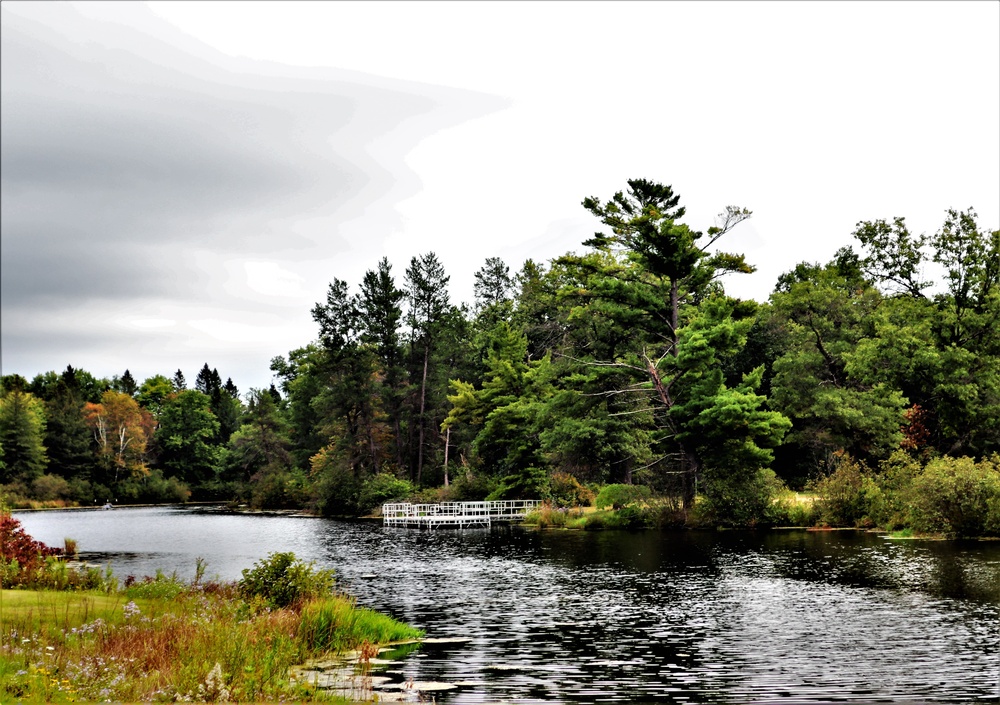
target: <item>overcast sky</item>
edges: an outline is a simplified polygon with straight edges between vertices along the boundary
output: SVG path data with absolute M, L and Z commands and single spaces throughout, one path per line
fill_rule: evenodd
M 386 255 L 400 285 L 411 256 L 434 250 L 451 276 L 452 301 L 471 301 L 473 274 L 490 256 L 500 256 L 516 271 L 527 257 L 542 262 L 580 247 L 598 225 L 579 203 L 588 195 L 606 199 L 636 176 L 673 184 L 694 227 L 705 230 L 726 205 L 746 206 L 755 214 L 722 244 L 747 255 L 759 272 L 726 281 L 730 294 L 766 301 L 778 275 L 802 260 L 824 262 L 847 243 L 857 221 L 904 216 L 915 232 L 935 232 L 948 208 L 976 208 L 982 228 L 1000 228 L 1000 3 L 574 2 L 35 3 L 7 1 L 2 11 L 2 175 L 0 253 L 2 372 L 28 376 L 73 365 L 108 378 L 129 368 L 137 380 L 182 369 L 190 382 L 205 361 L 244 390 L 270 384 L 269 360 L 316 338 L 310 311 L 335 276 L 355 285 Z

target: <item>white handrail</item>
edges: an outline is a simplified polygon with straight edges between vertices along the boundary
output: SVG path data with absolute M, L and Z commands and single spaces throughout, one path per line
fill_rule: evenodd
M 461 526 L 472 525 L 489 525 L 494 520 L 522 520 L 528 512 L 540 504 L 541 500 L 502 500 L 496 501 L 425 503 L 388 503 L 383 505 L 382 510 L 384 525 L 422 525 L 431 527 L 444 524 Z

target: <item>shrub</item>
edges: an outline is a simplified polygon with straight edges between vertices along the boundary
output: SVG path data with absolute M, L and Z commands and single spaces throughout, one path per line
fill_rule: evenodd
M 549 498 L 556 507 L 569 507 L 590 506 L 596 497 L 591 490 L 585 487 L 571 474 L 557 471 L 551 475 L 548 493 Z
M 969 457 L 953 458 L 945 456 L 931 460 L 919 475 L 914 478 L 906 494 L 910 510 L 910 527 L 921 532 L 939 532 L 960 537 L 981 536 L 989 534 L 1000 534 L 1000 518 L 996 512 L 1000 507 L 1000 456 L 995 455 L 978 463 Z
M 118 484 L 115 495 L 121 503 L 185 503 L 189 498 L 191 493 L 187 486 L 175 477 L 164 478 L 162 471 L 158 468 L 154 468 L 148 475 L 137 478 L 130 478 Z
M 257 563 L 250 569 L 244 569 L 237 588 L 244 597 L 260 597 L 271 607 L 287 607 L 297 605 L 309 599 L 328 596 L 334 588 L 334 570 L 316 568 L 312 562 L 307 563 L 297 560 L 292 552 L 275 552 Z
M 450 486 L 453 501 L 482 501 L 498 488 L 498 482 L 481 472 L 473 473 L 466 467 L 465 471 L 456 475 Z
M 362 485 L 358 500 L 358 509 L 362 514 L 369 513 L 386 502 L 404 499 L 413 492 L 413 486 L 409 481 L 398 478 L 391 474 L 385 473 L 379 473 L 365 480 Z
M 31 483 L 31 488 L 33 497 L 41 501 L 65 500 L 72 498 L 72 491 L 69 482 L 64 478 L 58 475 L 44 474 L 35 478 Z
M 34 539 L 24 531 L 19 520 L 8 513 L 1 513 L 0 518 L 0 557 L 3 563 L 3 585 L 22 584 L 26 581 L 30 581 L 32 576 L 40 567 L 44 566 L 46 557 L 58 555 L 60 551 Z
M 859 463 L 845 453 L 840 452 L 834 455 L 835 467 L 834 471 L 814 484 L 813 489 L 820 496 L 815 503 L 820 522 L 834 526 L 870 526 L 877 496 L 880 491 L 873 477 L 864 465 Z
M 617 529 L 627 529 L 632 530 L 651 527 L 652 523 L 650 514 L 640 507 L 635 504 L 630 504 L 621 508 L 610 514 L 607 518 L 607 527 Z
M 815 501 L 810 496 L 802 497 L 791 491 L 787 491 L 782 493 L 774 502 L 773 510 L 775 523 L 779 525 L 799 527 L 806 527 L 815 525 L 819 516 Z
M 599 509 L 611 507 L 617 510 L 631 504 L 648 500 L 651 496 L 651 491 L 649 487 L 641 485 L 610 484 L 604 486 L 597 495 L 595 501 L 595 506 Z
M 871 515 L 879 527 L 892 531 L 906 527 L 910 521 L 910 508 L 908 504 L 908 494 L 914 478 L 922 472 L 921 463 L 904 451 L 897 451 L 881 463 L 877 483 L 880 491 L 871 497 Z
M 696 503 L 692 518 L 692 523 L 734 527 L 752 527 L 776 524 L 781 516 L 774 501 L 786 488 L 771 469 L 760 469 L 749 471 L 728 471 L 712 469 L 705 472 L 705 489 L 700 501 Z

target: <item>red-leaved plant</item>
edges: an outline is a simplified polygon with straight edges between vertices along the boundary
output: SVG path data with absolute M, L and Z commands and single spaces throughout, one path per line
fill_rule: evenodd
M 33 570 L 47 556 L 60 554 L 60 549 L 49 547 L 41 542 L 34 539 L 24 531 L 19 520 L 8 513 L 0 513 L 0 555 L 5 563 L 16 560 L 21 571 Z

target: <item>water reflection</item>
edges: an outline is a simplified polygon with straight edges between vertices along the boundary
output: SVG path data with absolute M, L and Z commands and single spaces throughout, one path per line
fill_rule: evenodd
M 19 514 L 30 534 L 56 545 L 67 535 L 78 539 L 82 548 L 104 551 L 119 575 L 152 573 L 157 568 L 192 576 L 195 556 L 206 557 L 211 572 L 229 579 L 271 551 L 287 550 L 337 569 L 342 581 L 361 601 L 423 628 L 434 637 L 469 637 L 467 643 L 430 643 L 401 659 L 395 678 L 462 683 L 458 689 L 438 694 L 437 702 L 478 703 L 487 701 L 548 702 L 645 701 L 727 703 L 760 701 L 815 702 L 844 701 L 999 702 L 1000 694 L 1000 543 L 901 542 L 855 532 L 538 532 L 513 529 L 436 533 L 308 518 L 257 517 L 178 509 L 75 513 Z

